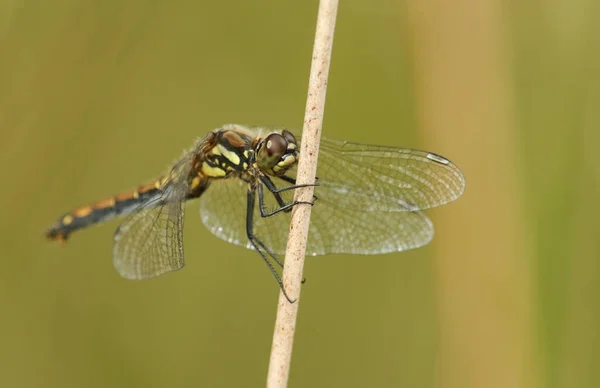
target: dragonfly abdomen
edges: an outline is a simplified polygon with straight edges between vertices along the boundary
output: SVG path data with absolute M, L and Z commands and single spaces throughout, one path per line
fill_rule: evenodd
M 129 214 L 139 207 L 149 202 L 157 199 L 161 196 L 164 182 L 163 177 L 151 184 L 138 187 L 138 189 L 113 196 L 88 205 L 78 207 L 60 217 L 57 222 L 48 229 L 46 236 L 50 239 L 61 241 L 66 241 L 70 234 L 75 231 L 113 218 L 122 215 Z

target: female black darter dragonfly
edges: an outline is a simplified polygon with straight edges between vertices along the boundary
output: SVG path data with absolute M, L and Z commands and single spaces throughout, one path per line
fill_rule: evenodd
M 289 212 L 297 203 L 292 200 L 299 152 L 298 142 L 290 131 L 230 124 L 210 132 L 202 138 L 171 167 L 167 174 L 146 185 L 88 205 L 78 207 L 58 219 L 45 234 L 51 239 L 64 241 L 76 230 L 122 215 L 128 215 L 115 232 L 113 250 L 114 266 L 123 277 L 131 279 L 151 278 L 184 267 L 183 240 L 184 202 L 200 197 L 200 212 L 203 223 L 213 234 L 231 243 L 257 251 L 274 275 L 288 301 L 293 302 L 287 295 L 277 268 L 282 266 L 281 255 L 285 254 L 289 224 Z M 312 212 L 307 247 L 307 255 L 343 254 L 379 254 L 402 251 L 423 246 L 432 239 L 434 231 L 432 223 L 422 210 L 446 204 L 461 196 L 465 188 L 465 179 L 458 167 L 444 157 L 430 152 L 392 147 L 359 144 L 325 138 L 321 139 L 318 163 L 316 193 L 318 200 Z

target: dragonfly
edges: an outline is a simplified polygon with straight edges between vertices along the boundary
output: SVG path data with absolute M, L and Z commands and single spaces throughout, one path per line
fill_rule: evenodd
M 286 251 L 291 208 L 300 205 L 315 205 L 311 216 L 307 246 L 307 255 L 346 254 L 370 255 L 404 251 L 423 246 L 430 242 L 434 233 L 433 225 L 423 210 L 446 204 L 459 198 L 465 190 L 465 179 L 459 168 L 448 159 L 432 152 L 388 146 L 360 144 L 323 137 L 320 143 L 315 194 L 311 202 L 293 201 L 293 192 L 306 185 L 296 185 L 296 171 L 300 153 L 299 143 L 289 130 L 229 124 L 212 131 L 201 138 L 168 169 L 167 173 L 149 183 L 132 190 L 86 205 L 80 206 L 61 216 L 45 233 L 49 239 L 65 242 L 73 232 L 118 216 L 126 216 L 115 232 L 112 251 L 114 266 L 122 277 L 130 279 L 146 279 L 181 269 L 184 265 L 183 235 L 185 202 L 199 197 L 201 222 L 216 236 L 230 243 L 254 250 L 260 255 L 274 276 L 288 302 L 295 302 L 287 294 L 279 273 L 283 267 L 282 256 Z

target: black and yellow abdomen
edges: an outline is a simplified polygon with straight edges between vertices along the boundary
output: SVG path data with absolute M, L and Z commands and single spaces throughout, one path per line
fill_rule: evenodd
M 135 190 L 127 192 L 87 205 L 78 207 L 60 217 L 46 232 L 47 238 L 64 242 L 72 232 L 109 219 L 122 215 L 129 214 L 137 208 L 161 196 L 164 182 L 164 179 L 159 179 L 152 184 L 141 186 Z

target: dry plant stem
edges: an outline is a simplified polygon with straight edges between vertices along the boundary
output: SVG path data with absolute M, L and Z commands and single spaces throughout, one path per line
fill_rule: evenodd
M 281 291 L 280 293 L 267 381 L 267 388 L 286 387 L 288 381 L 299 300 L 311 209 L 311 205 L 297 205 L 292 212 L 290 230 L 283 273 L 283 282 L 289 296 L 297 299 L 295 303 L 289 303 Z M 296 180 L 298 185 L 315 183 L 318 151 L 324 111 L 327 83 L 338 4 L 338 0 L 320 0 L 309 82 L 308 94 L 302 135 L 299 165 Z M 313 199 L 314 186 L 296 189 L 295 200 L 309 202 Z

